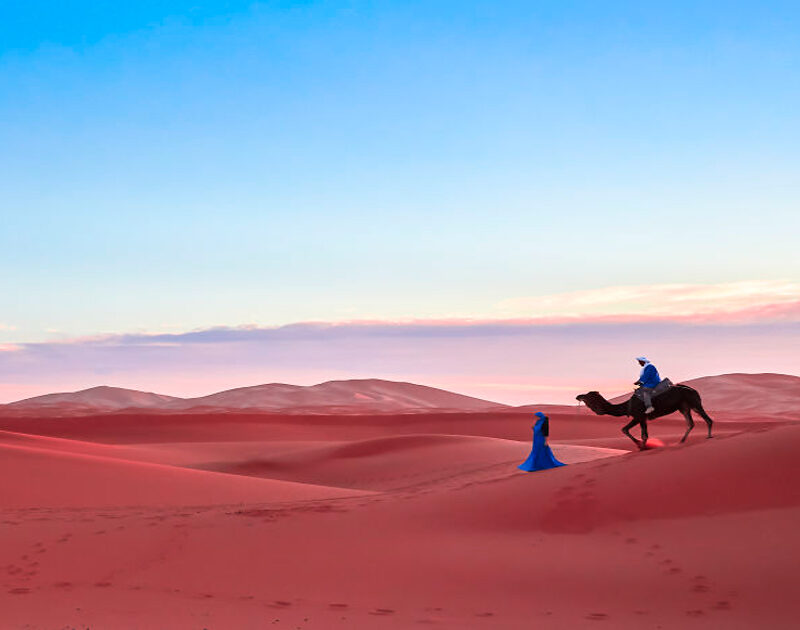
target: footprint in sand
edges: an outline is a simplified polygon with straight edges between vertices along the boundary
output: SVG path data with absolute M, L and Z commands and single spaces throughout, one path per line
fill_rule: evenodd
M 494 613 L 492 612 L 482 612 L 480 613 L 476 613 L 476 615 L 474 616 L 481 617 L 490 617 L 494 616 Z
M 72 588 L 73 584 L 71 582 L 65 581 L 61 581 L 63 582 L 57 582 L 53 584 L 53 587 L 61 589 L 67 589 Z
M 596 621 L 606 621 L 610 616 L 606 613 L 598 612 L 590 613 L 585 616 L 586 619 Z
M 717 602 L 713 605 L 714 610 L 724 611 L 732 609 L 731 603 L 726 600 L 722 600 Z
M 694 609 L 696 610 L 692 610 L 686 611 L 686 615 L 692 617 L 700 617 L 705 616 L 705 612 L 704 611 L 699 609 Z
M 691 591 L 697 593 L 705 593 L 710 591 L 711 589 L 710 585 L 707 582 L 706 576 L 702 575 L 697 575 L 692 578 L 694 583 L 691 588 Z
M 329 606 L 330 608 L 339 610 L 348 608 L 349 606 L 348 604 L 342 603 L 330 603 Z
M 113 583 L 106 581 L 101 581 L 94 583 L 94 586 L 100 588 L 104 588 L 111 587 Z
M 378 608 L 374 610 L 369 612 L 370 615 L 376 615 L 380 616 L 387 615 L 391 615 L 395 613 L 395 610 L 386 608 Z
M 276 608 L 283 608 L 291 606 L 291 602 L 280 600 L 274 600 L 270 605 L 271 607 Z
M 16 587 L 18 588 L 13 588 L 9 590 L 8 589 L 8 593 L 18 595 L 28 594 L 31 592 L 29 588 L 21 587 Z

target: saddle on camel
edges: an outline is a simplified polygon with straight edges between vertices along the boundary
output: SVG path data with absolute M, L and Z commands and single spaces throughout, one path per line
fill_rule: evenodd
M 639 387 L 648 390 L 640 393 L 635 392 L 628 400 L 615 405 L 607 400 L 597 391 L 591 391 L 577 396 L 576 400 L 583 403 L 596 414 L 620 417 L 632 417 L 631 421 L 622 428 L 622 432 L 632 440 L 640 450 L 645 450 L 648 438 L 647 421 L 679 411 L 684 417 L 688 427 L 680 442 L 684 443 L 694 426 L 692 411 L 698 412 L 708 426 L 708 438 L 712 437 L 713 420 L 704 410 L 700 395 L 696 390 L 686 385 L 673 385 L 669 379 L 659 379 L 658 383 L 648 382 L 649 387 Z M 636 439 L 629 431 L 638 424 L 641 428 L 641 440 Z M 644 377 L 647 366 L 653 366 L 643 357 L 638 357 L 639 361 L 645 360 Z M 640 380 L 636 384 L 644 385 Z

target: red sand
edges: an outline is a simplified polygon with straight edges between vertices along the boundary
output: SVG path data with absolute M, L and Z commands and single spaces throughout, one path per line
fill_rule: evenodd
M 91 418 L 0 419 L 0 573 L 0 628 L 328 628 L 403 629 L 429 625 L 442 628 L 713 628 L 796 628 L 800 605 L 796 575 L 800 540 L 800 424 L 761 420 L 752 414 L 718 422 L 716 439 L 706 441 L 701 423 L 686 445 L 675 445 L 685 426 L 679 417 L 653 421 L 650 433 L 667 446 L 638 454 L 620 433 L 621 419 L 599 418 L 585 411 L 552 415 L 551 444 L 567 467 L 535 474 L 516 470 L 529 451 L 531 415 L 510 412 L 375 416 L 287 416 L 258 414 L 106 415 Z

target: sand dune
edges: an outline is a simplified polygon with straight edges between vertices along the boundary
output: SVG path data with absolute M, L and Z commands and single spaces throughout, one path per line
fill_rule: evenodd
M 183 411 L 191 409 L 279 411 L 297 413 L 392 413 L 429 410 L 476 411 L 504 408 L 505 405 L 422 385 L 376 379 L 331 381 L 311 386 L 303 386 L 275 383 L 233 389 L 198 398 L 181 398 L 120 388 L 102 386 L 76 392 L 50 394 L 27 399 L 2 406 L 6 414 L 31 415 L 37 413 L 55 415 L 75 415 L 80 413 L 117 411 L 123 409 L 147 409 L 163 411 Z
M 63 448 L 53 449 L 2 441 L 0 445 L 0 475 L 8 479 L 16 479 L 15 483 L 5 483 L 0 486 L 0 504 L 4 508 L 57 507 L 144 506 L 234 504 L 242 502 L 293 501 L 353 495 L 352 491 L 323 486 L 313 487 L 308 485 L 265 479 L 256 479 L 119 459 L 101 455 L 70 452 Z
M 103 386 L 99 386 L 79 391 L 49 394 L 10 403 L 7 408 L 16 409 L 33 409 L 42 410 L 49 408 L 54 411 L 78 410 L 111 411 L 129 408 L 159 408 L 181 399 L 171 396 L 121 388 Z
M 300 415 L 357 415 L 458 412 L 465 413 L 517 413 L 543 411 L 549 414 L 580 414 L 577 405 L 527 405 L 516 408 L 439 389 L 408 383 L 371 379 L 332 381 L 308 387 L 277 383 L 239 388 L 202 397 L 186 399 L 113 387 L 97 387 L 77 392 L 44 395 L 0 406 L 0 417 L 68 417 L 125 411 L 143 413 L 237 413 L 255 412 Z M 724 374 L 685 381 L 700 391 L 708 411 L 724 420 L 732 418 L 739 420 L 754 414 L 777 421 L 800 418 L 800 377 L 777 374 Z M 626 399 L 630 393 L 610 399 L 615 402 Z
M 572 533 L 589 531 L 603 525 L 628 521 L 672 518 L 800 506 L 800 486 L 785 482 L 800 476 L 800 460 L 796 457 L 800 444 L 800 427 L 793 426 L 729 436 L 691 445 L 670 447 L 603 460 L 544 474 L 542 479 L 512 476 L 503 483 L 476 489 L 468 495 L 451 495 L 440 497 L 429 507 L 438 519 L 463 523 L 465 513 L 472 514 L 471 525 L 493 529 L 504 528 Z M 473 515 L 475 504 L 480 504 L 485 511 Z M 525 495 L 532 503 L 514 500 Z
M 479 472 L 484 475 L 487 469 L 496 468 L 504 471 L 513 468 L 526 458 L 531 444 L 493 438 L 428 434 L 396 436 L 292 449 L 288 452 L 270 455 L 268 448 L 256 457 L 197 462 L 193 465 L 203 469 L 246 475 L 370 490 L 391 490 L 422 484 L 432 485 L 441 480 Z M 555 452 L 566 462 L 573 463 L 622 454 L 626 451 L 599 448 L 572 446 L 558 446 Z
M 483 437 L 425 434 L 394 436 L 352 441 L 291 441 L 201 442 L 131 445 L 113 445 L 0 431 L 0 448 L 8 447 L 18 452 L 75 456 L 94 463 L 138 462 L 164 465 L 164 472 L 172 477 L 183 469 L 196 469 L 249 477 L 286 480 L 323 487 L 389 490 L 421 483 L 432 485 L 438 480 L 485 470 L 491 467 L 511 469 L 526 458 L 530 443 Z M 564 463 L 576 463 L 623 454 L 627 451 L 590 446 L 558 445 L 553 448 Z M 41 464 L 40 473 L 59 475 L 65 463 L 56 457 L 55 471 L 49 470 L 46 463 Z
M 789 628 L 797 625 L 796 558 L 800 550 L 800 492 L 798 488 L 800 427 L 790 419 L 766 421 L 755 412 L 720 423 L 713 441 L 696 432 L 685 445 L 675 445 L 685 426 L 679 417 L 652 422 L 651 432 L 671 446 L 641 453 L 619 432 L 621 420 L 570 409 L 551 411 L 551 444 L 568 467 L 528 474 L 515 468 L 529 450 L 531 413 L 515 411 L 357 415 L 277 414 L 231 412 L 165 414 L 118 412 L 85 417 L 0 418 L 0 556 L 2 625 L 8 627 L 209 628 L 404 629 L 428 625 L 448 629 L 613 628 Z
M 442 409 L 466 411 L 479 411 L 506 406 L 499 404 L 430 387 L 409 383 L 388 381 L 377 379 L 331 381 L 308 387 L 282 384 L 272 384 L 235 389 L 207 396 L 170 403 L 167 407 L 186 409 L 196 407 L 231 409 L 255 408 L 272 411 L 313 409 L 318 407 L 329 412 L 337 408 L 358 413 L 396 412 L 404 410 Z
M 757 415 L 774 415 L 789 414 L 800 419 L 800 377 L 780 374 L 724 374 L 726 375 L 703 377 L 685 382 L 698 390 L 703 398 L 705 406 L 710 409 Z

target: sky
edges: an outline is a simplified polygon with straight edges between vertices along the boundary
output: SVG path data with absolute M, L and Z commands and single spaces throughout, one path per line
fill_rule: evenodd
M 734 371 L 800 372 L 800 207 L 800 16 L 794 2 L 440 1 L 277 2 L 144 0 L 135 3 L 32 0 L 0 5 L 0 401 L 106 383 L 182 396 L 271 381 L 308 384 L 336 378 L 371 377 L 410 380 L 512 403 L 563 402 L 588 389 L 624 390 L 637 375 L 633 356 L 646 353 L 674 380 Z

